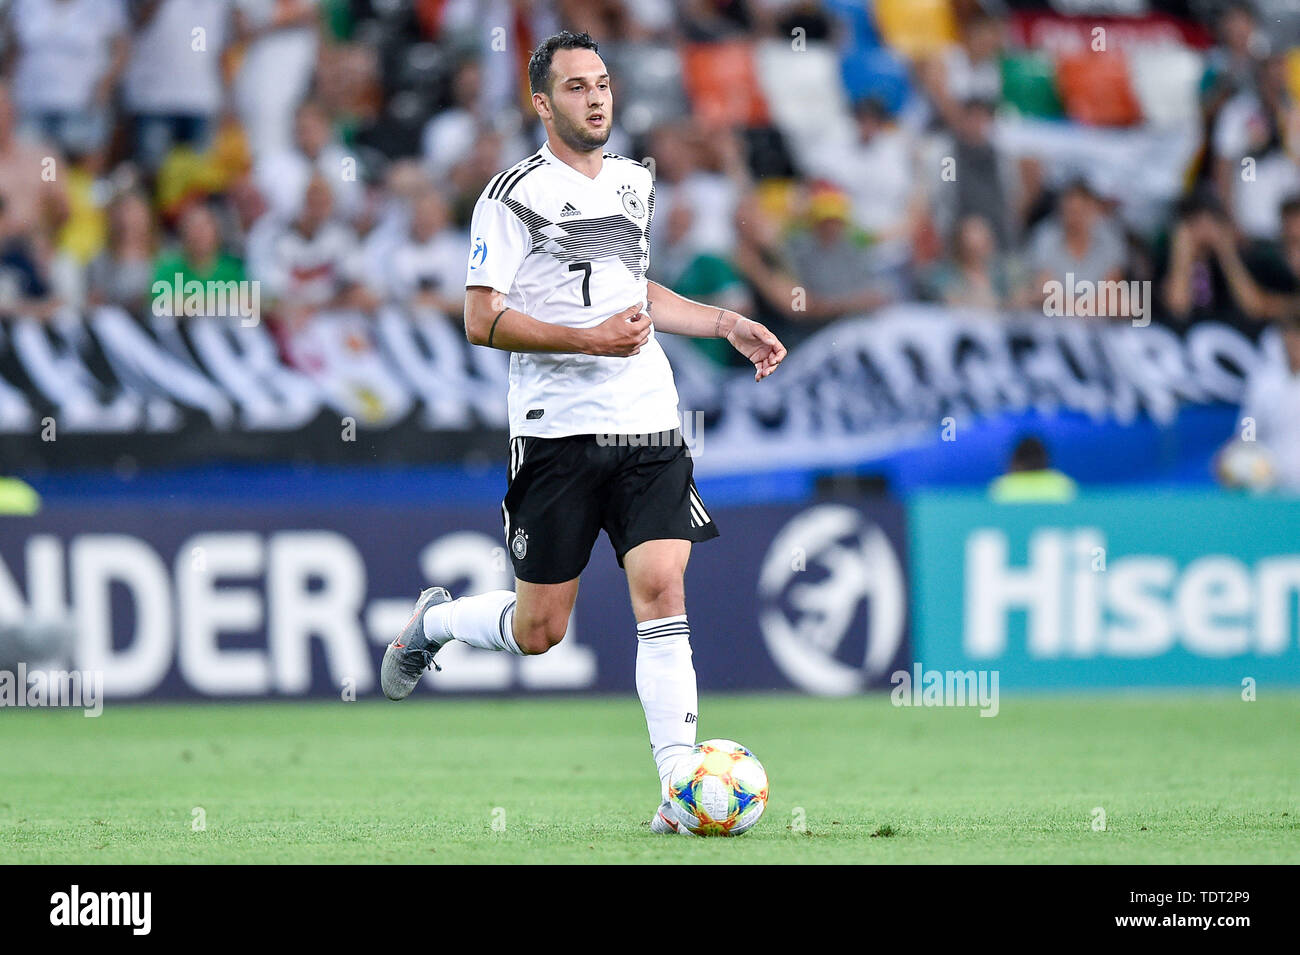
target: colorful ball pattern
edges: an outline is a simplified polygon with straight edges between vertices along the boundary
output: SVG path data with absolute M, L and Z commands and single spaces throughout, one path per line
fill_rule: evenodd
M 713 739 L 696 745 L 691 753 L 678 763 L 670 780 L 669 803 L 678 828 L 698 836 L 739 836 L 754 826 L 764 811 L 769 791 L 767 774 L 758 759 L 742 745 L 731 740 Z

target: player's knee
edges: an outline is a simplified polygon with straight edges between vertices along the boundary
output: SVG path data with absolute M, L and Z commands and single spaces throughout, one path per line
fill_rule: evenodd
M 562 641 L 567 629 L 567 620 L 554 620 L 543 618 L 521 622 L 517 620 L 514 635 L 516 643 L 524 654 L 531 655 L 543 654 Z
M 654 578 L 641 582 L 638 587 L 635 601 L 646 615 L 652 618 L 672 616 L 684 613 L 685 600 L 683 580 L 679 577 L 666 575 L 661 578 Z

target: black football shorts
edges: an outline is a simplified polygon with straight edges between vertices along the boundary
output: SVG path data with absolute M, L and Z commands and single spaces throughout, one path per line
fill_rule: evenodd
M 621 567 L 627 551 L 644 542 L 659 539 L 680 539 L 698 542 L 718 537 L 718 530 L 704 506 L 693 481 L 693 461 L 678 429 L 657 433 L 633 435 L 579 435 L 556 438 L 518 437 L 511 439 L 509 485 L 502 507 L 507 547 L 518 579 L 537 584 L 561 583 L 578 577 L 588 562 L 601 528 L 606 531 Z

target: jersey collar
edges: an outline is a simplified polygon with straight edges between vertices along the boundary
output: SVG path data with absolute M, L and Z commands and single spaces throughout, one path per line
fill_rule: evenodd
M 588 184 L 595 182 L 603 175 L 607 166 L 602 156 L 602 161 L 600 170 L 594 178 L 588 176 L 557 157 L 549 147 L 549 142 L 543 142 L 540 151 L 548 161 L 568 174 Z

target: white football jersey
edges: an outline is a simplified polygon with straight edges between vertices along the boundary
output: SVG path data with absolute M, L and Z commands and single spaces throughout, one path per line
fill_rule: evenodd
M 536 153 L 493 178 L 478 199 L 472 218 L 466 286 L 487 286 L 505 294 L 507 305 L 543 322 L 573 327 L 592 327 L 633 304 L 645 304 L 654 186 L 649 170 L 637 161 L 604 152 L 600 172 L 593 180 L 560 160 L 544 145 Z M 678 399 L 670 365 L 653 332 L 638 354 L 627 358 L 557 353 L 512 353 L 508 402 L 511 436 L 559 437 L 582 434 L 659 432 L 679 428 Z

